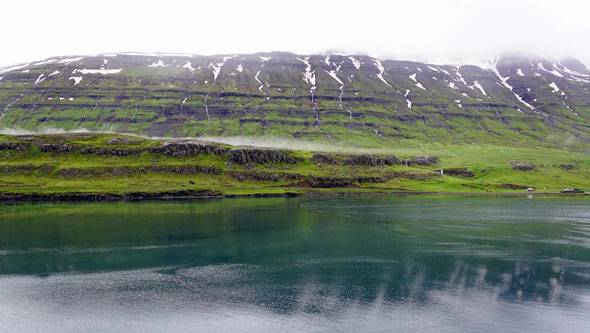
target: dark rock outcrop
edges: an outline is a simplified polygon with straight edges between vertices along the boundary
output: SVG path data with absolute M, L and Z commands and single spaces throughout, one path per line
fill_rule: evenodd
M 7 175 L 18 174 L 23 173 L 27 173 L 32 171 L 35 170 L 35 166 L 31 164 L 26 164 L 28 165 L 0 165 L 0 173 Z
M 496 187 L 506 189 L 518 190 L 519 189 L 525 189 L 525 190 L 529 188 L 529 186 L 517 184 L 506 183 L 504 184 L 500 184 L 496 185 Z
M 384 177 L 372 176 L 363 176 L 355 178 L 355 182 L 356 181 L 362 184 L 363 183 L 384 183 L 390 180 L 392 177 L 382 176 Z
M 401 172 L 401 177 L 408 179 L 422 181 L 441 177 L 442 175 L 438 172 Z
M 308 178 L 308 182 L 311 187 L 318 188 L 329 188 L 344 187 L 351 186 L 355 181 L 355 179 L 349 178 L 327 177 L 315 177 L 309 174 Z
M 38 192 L 5 192 L 0 194 L 0 200 L 18 200 L 37 201 L 60 200 L 91 200 L 98 201 L 127 200 L 140 200 L 162 198 L 203 197 L 219 197 L 223 196 L 220 192 L 211 190 L 201 190 L 188 189 L 184 190 L 173 190 L 157 192 L 138 192 L 116 193 L 103 193 L 81 192 L 48 193 Z
M 26 146 L 18 143 L 10 142 L 0 142 L 0 150 L 23 150 L 27 147 Z
M 535 165 L 530 162 L 526 161 L 511 161 L 509 162 L 512 167 L 512 171 L 513 170 L 530 171 L 535 169 Z
M 344 155 L 347 157 L 344 161 L 344 165 L 362 165 L 369 166 L 398 165 L 402 163 L 401 160 L 392 155 L 387 155 L 383 156 L 381 155 L 359 154 L 354 155 Z
M 563 169 L 568 170 L 574 169 L 575 167 L 574 165 L 570 164 L 561 163 L 560 165 Z
M 277 182 L 283 180 L 300 180 L 304 177 L 298 174 L 288 173 L 267 173 L 261 172 L 263 173 L 253 172 L 233 172 L 229 174 L 233 178 L 241 182 L 248 181 L 264 181 Z
M 442 170 L 442 174 L 452 176 L 470 177 L 474 177 L 474 173 L 473 171 L 466 168 L 448 168 Z M 435 170 L 439 172 L 441 171 L 439 170 Z
M 331 155 L 323 153 L 315 153 L 310 159 L 310 161 L 317 163 L 327 164 L 336 165 L 334 164 L 339 164 L 337 160 Z
M 252 148 L 248 147 L 246 148 L 238 148 L 230 149 L 228 161 L 240 165 L 245 165 L 253 163 L 261 164 L 268 163 L 282 163 L 295 164 L 302 159 L 294 157 L 290 155 L 291 151 L 268 148 Z
M 160 172 L 164 172 L 185 175 L 187 175 L 199 173 L 213 175 L 219 175 L 221 172 L 219 168 L 207 166 L 185 165 L 170 165 L 154 166 L 156 165 L 145 168 L 149 171 L 157 173 Z
M 407 163 L 409 165 L 415 164 L 416 165 L 426 165 L 437 164 L 439 161 L 438 157 L 434 156 L 415 156 L 408 160 Z
M 114 137 L 116 138 L 111 138 L 106 141 L 107 144 L 112 145 L 129 145 L 139 143 L 143 141 L 144 140 L 127 137 Z
M 200 154 L 211 154 L 220 155 L 226 153 L 230 148 L 211 143 L 195 141 L 191 141 L 189 142 L 167 142 L 158 147 L 149 150 L 153 153 L 162 153 L 168 156 L 176 157 L 181 156 L 186 156 Z
M 103 155 L 122 156 L 126 156 L 134 154 L 139 154 L 145 151 L 141 149 L 125 148 L 100 148 L 90 147 L 86 147 L 81 149 L 81 154 L 90 154 Z
M 154 173 L 172 173 L 182 175 L 190 175 L 199 173 L 216 175 L 220 174 L 220 169 L 213 167 L 190 165 L 164 165 L 160 166 L 154 165 L 153 166 L 141 167 L 122 166 L 118 167 L 88 168 L 66 168 L 60 169 L 55 172 L 55 175 L 68 177 L 89 176 L 127 176 L 149 172 Z
M 82 148 L 81 146 L 66 144 L 41 144 L 38 149 L 42 152 L 57 152 L 59 153 L 76 151 L 80 150 Z

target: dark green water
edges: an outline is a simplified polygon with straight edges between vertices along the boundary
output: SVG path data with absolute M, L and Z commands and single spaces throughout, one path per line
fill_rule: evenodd
M 123 331 L 127 332 L 198 331 L 505 331 L 590 331 L 590 200 L 584 198 L 418 196 L 294 198 L 95 203 L 0 203 L 0 332 L 45 331 Z

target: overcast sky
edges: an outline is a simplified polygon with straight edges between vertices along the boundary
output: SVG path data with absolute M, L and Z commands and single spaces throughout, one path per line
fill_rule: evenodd
M 456 56 L 464 58 L 490 58 L 506 52 L 515 52 L 553 57 L 575 56 L 590 66 L 590 2 L 569 0 L 428 0 L 384 1 L 362 0 L 351 1 L 313 0 L 197 1 L 177 0 L 143 1 L 107 0 L 95 1 L 73 0 L 5 0 L 0 3 L 0 23 L 2 46 L 0 54 L 0 67 L 60 55 L 72 55 L 130 51 L 203 54 L 248 53 L 263 51 L 290 51 L 300 53 L 312 53 L 326 51 L 367 54 L 390 59 L 439 60 Z

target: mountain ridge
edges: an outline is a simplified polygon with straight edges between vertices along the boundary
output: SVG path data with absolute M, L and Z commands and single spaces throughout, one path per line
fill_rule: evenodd
M 581 147 L 590 140 L 590 72 L 582 62 L 571 58 L 558 61 L 513 55 L 496 58 L 487 69 L 468 64 L 459 66 L 430 64 L 413 61 L 379 59 L 368 56 L 334 54 L 316 55 L 299 55 L 287 52 L 260 52 L 255 54 L 202 56 L 197 55 L 120 53 L 89 56 L 54 57 L 0 70 L 0 127 L 33 130 L 50 127 L 72 130 L 82 128 L 158 136 L 281 136 L 315 140 L 333 140 L 353 143 L 363 146 L 380 146 L 410 141 L 453 143 L 516 143 Z

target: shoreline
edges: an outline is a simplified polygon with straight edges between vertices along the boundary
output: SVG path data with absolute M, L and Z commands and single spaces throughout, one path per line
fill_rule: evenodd
M 159 200 L 196 199 L 252 198 L 302 197 L 358 196 L 417 195 L 424 195 L 439 196 L 446 195 L 469 196 L 578 196 L 590 196 L 590 193 L 566 193 L 544 192 L 531 193 L 511 192 L 430 192 L 426 191 L 350 192 L 323 192 L 319 191 L 299 192 L 270 193 L 236 194 L 224 194 L 218 191 L 206 190 L 199 191 L 181 190 L 182 191 L 149 192 L 109 193 L 110 192 L 98 193 L 72 192 L 54 193 L 42 193 L 38 192 L 28 193 L 22 193 L 12 192 L 0 193 L 0 202 L 42 202 L 65 201 L 136 201 Z

